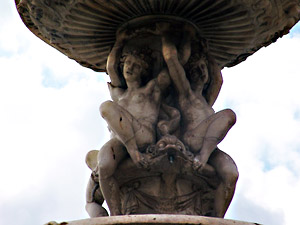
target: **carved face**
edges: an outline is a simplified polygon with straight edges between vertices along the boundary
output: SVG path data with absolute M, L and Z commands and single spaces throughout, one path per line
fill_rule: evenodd
M 200 69 L 202 74 L 201 77 L 204 83 L 206 83 L 208 79 L 208 70 L 206 62 L 204 60 L 200 60 L 198 66 Z
M 197 63 L 191 68 L 190 73 L 190 82 L 193 83 L 199 83 L 205 84 L 208 80 L 208 69 L 205 60 L 199 60 L 198 63 Z
M 126 81 L 139 81 L 141 78 L 142 72 L 143 72 L 145 68 L 143 68 L 143 61 L 139 58 L 136 56 L 132 55 L 128 55 L 125 60 L 124 63 L 123 70 L 123 74 Z

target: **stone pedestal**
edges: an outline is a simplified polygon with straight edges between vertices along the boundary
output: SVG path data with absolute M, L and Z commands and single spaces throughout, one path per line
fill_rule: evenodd
M 214 218 L 199 216 L 175 215 L 160 214 L 162 215 L 132 215 L 124 216 L 102 217 L 94 218 L 74 221 L 68 222 L 63 222 L 58 224 L 54 222 L 47 223 L 46 225 L 128 225 L 186 225 L 259 225 L 256 223 L 252 223 L 240 221 L 223 219 L 219 218 Z

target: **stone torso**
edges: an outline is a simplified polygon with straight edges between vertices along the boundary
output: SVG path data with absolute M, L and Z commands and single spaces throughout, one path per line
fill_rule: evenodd
M 128 111 L 132 116 L 142 123 L 145 121 L 149 122 L 149 124 L 156 124 L 158 116 L 160 104 L 160 92 L 157 88 L 155 82 L 152 80 L 144 87 L 133 89 L 127 89 L 119 99 L 117 103 L 122 107 Z M 155 97 L 152 96 L 155 95 Z
M 214 114 L 214 110 L 210 107 L 206 101 L 203 96 L 198 96 L 192 91 L 190 91 L 190 93 L 186 95 L 182 96 L 179 96 L 179 102 L 180 110 L 184 126 L 183 132 L 186 130 L 192 130 L 204 120 L 213 114 Z

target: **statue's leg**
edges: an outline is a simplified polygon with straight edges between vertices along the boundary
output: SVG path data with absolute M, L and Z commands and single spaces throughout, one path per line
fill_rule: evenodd
M 220 178 L 221 182 L 216 191 L 214 206 L 215 215 L 214 216 L 218 217 L 223 218 L 229 206 L 234 194 L 235 188 L 239 173 L 236 165 L 231 157 L 227 154 L 217 148 L 211 155 L 208 161 L 208 163 L 214 167 L 219 178 Z
M 99 183 L 97 182 L 91 177 L 89 180 L 86 192 L 86 207 L 85 205 L 86 210 L 91 218 L 95 217 L 108 216 L 108 214 L 105 208 L 102 207 L 104 200 L 102 193 L 99 187 Z
M 187 132 L 184 137 L 184 140 L 191 150 L 195 152 L 200 151 L 195 158 L 195 168 L 201 168 L 207 163 L 208 159 L 213 151 L 217 146 L 224 138 L 230 129 L 235 123 L 236 119 L 235 113 L 231 109 L 227 109 L 216 113 L 212 115 L 205 120 L 200 123 L 196 128 Z
M 89 202 L 91 203 L 86 203 L 86 207 L 85 205 L 86 210 L 91 218 L 99 217 L 108 216 L 107 211 L 99 204 L 95 202 Z
M 100 107 L 100 111 L 101 115 L 106 121 L 107 122 L 109 127 L 118 137 L 123 144 L 124 144 L 134 137 L 134 132 L 132 124 L 133 117 L 127 110 L 120 106 L 116 103 L 112 101 L 107 101 L 103 103 L 102 103 Z
M 236 121 L 236 117 L 235 113 L 231 110 L 230 109 L 226 109 L 219 112 L 213 115 L 212 121 L 208 127 L 208 128 L 203 140 L 203 143 L 200 154 L 200 157 L 202 157 L 207 161 L 211 153 L 224 138 L 228 132 L 235 123 Z
M 116 134 L 118 138 L 125 146 L 132 159 L 136 165 L 146 166 L 146 162 L 142 155 L 139 151 L 139 147 L 144 147 L 147 145 L 154 143 L 155 139 L 155 134 L 153 129 L 153 131 L 148 127 L 144 126 L 141 121 L 136 120 L 128 111 L 114 102 L 110 101 L 105 101 L 107 102 L 102 103 L 100 107 L 100 112 L 102 116 L 107 122 L 111 130 Z
M 119 192 L 119 186 L 113 175 L 115 171 L 121 160 L 125 158 L 127 154 L 126 148 L 124 146 L 117 138 L 113 138 L 104 145 L 100 150 L 98 155 L 99 181 L 100 187 L 104 197 L 110 210 L 110 215 L 121 215 L 121 206 Z

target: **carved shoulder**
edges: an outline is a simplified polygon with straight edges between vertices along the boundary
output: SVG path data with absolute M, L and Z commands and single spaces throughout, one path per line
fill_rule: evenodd
M 108 85 L 111 97 L 113 101 L 118 101 L 123 94 L 124 94 L 125 90 L 122 88 L 113 86 L 112 84 L 108 82 Z
M 147 94 L 151 94 L 155 88 L 156 85 L 157 87 L 157 83 L 156 79 L 153 79 L 151 80 L 147 83 L 145 87 L 145 91 Z

